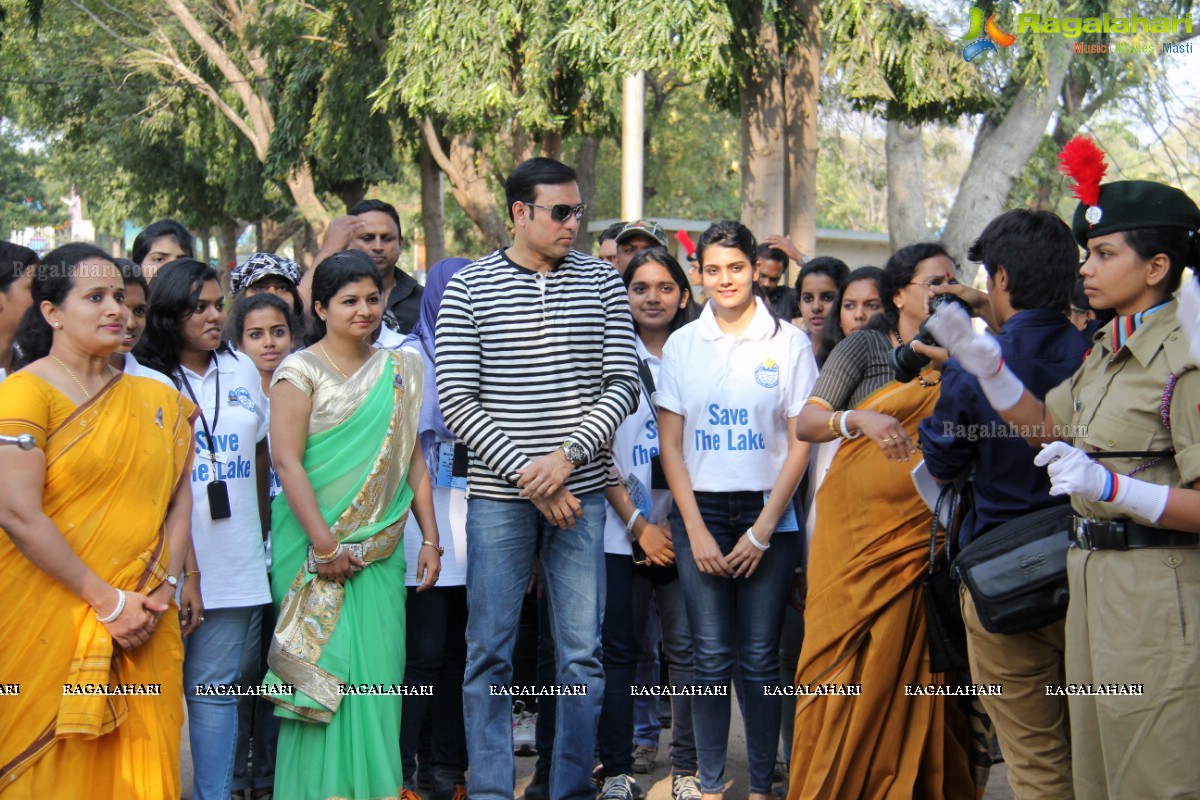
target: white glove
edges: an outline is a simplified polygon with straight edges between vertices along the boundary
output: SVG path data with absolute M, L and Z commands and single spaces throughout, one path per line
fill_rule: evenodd
M 1192 356 L 1200 362 L 1200 278 L 1187 281 L 1179 295 L 1179 303 L 1177 311 L 1177 316 L 1190 343 Z
M 1114 473 L 1088 458 L 1084 452 L 1062 441 L 1056 441 L 1044 445 L 1033 461 L 1036 466 L 1046 466 L 1052 485 L 1050 495 L 1075 495 L 1087 500 L 1110 503 L 1122 511 L 1155 523 L 1161 518 L 1169 498 L 1170 488 Z
M 1002 412 L 1017 405 L 1024 393 L 1025 388 L 1018 378 L 1004 365 L 999 344 L 990 334 L 977 332 L 973 329 L 969 315 L 956 304 L 947 304 L 936 311 L 926 323 L 926 328 L 945 347 L 960 366 L 979 380 L 981 388 L 995 411 Z
M 1088 501 L 1101 501 L 1106 485 L 1110 486 L 1112 473 L 1093 460 L 1088 458 L 1084 452 L 1063 441 L 1055 441 L 1043 445 L 1043 449 L 1035 456 L 1034 463 L 1040 467 L 1046 467 L 1052 484 L 1050 495 L 1077 495 Z
M 926 327 L 960 364 L 965 369 L 973 375 L 980 378 L 989 377 L 999 370 L 1002 359 L 999 345 L 991 335 L 976 332 L 972 326 L 970 316 L 956 304 L 947 304 L 933 314 L 926 323 Z

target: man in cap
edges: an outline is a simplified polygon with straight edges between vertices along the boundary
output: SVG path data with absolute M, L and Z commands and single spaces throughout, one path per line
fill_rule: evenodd
M 616 237 L 617 256 L 615 265 L 619 274 L 623 275 L 629 263 L 639 251 L 654 246 L 667 247 L 667 238 L 664 230 L 659 223 L 647 220 L 636 220 L 626 224 Z

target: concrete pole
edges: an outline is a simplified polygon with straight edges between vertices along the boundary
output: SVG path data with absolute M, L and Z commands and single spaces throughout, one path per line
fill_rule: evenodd
M 644 73 L 640 72 L 623 78 L 622 131 L 622 169 L 621 212 L 623 219 L 629 221 L 641 218 L 644 213 L 644 125 L 645 91 Z

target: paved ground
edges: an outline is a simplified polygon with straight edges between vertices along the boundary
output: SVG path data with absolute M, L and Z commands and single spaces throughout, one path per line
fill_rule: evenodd
M 729 800 L 739 800 L 748 794 L 748 776 L 746 755 L 741 720 L 737 706 L 734 702 L 733 711 L 734 716 L 727 768 L 730 780 L 726 795 Z M 637 775 L 639 784 L 648 792 L 648 800 L 670 800 L 670 779 L 667 758 L 670 731 L 666 730 L 662 736 L 657 767 L 651 775 Z M 993 768 L 984 800 L 1012 800 L 1013 795 L 1007 781 L 1007 769 L 1002 763 Z M 517 761 L 517 777 L 516 797 L 520 798 L 532 775 L 536 759 L 532 757 L 519 757 Z M 185 726 L 182 757 L 184 798 L 191 799 L 192 765 Z

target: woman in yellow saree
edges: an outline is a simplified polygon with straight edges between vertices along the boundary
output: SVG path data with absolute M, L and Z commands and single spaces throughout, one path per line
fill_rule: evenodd
M 275 793 L 290 800 L 341 798 L 398 798 L 403 784 L 399 746 L 405 638 L 405 560 L 400 541 L 411 505 L 424 537 L 417 573 L 424 589 L 433 585 L 440 570 L 440 551 L 430 481 L 416 437 L 423 386 L 423 362 L 418 354 L 372 349 L 368 340 L 381 321 L 380 279 L 367 255 L 349 250 L 324 260 L 314 273 L 312 347 L 285 358 L 273 377 L 271 435 L 274 466 L 284 489 L 272 507 L 272 593 L 280 612 L 264 682 L 282 719 L 276 763 Z
M 34 449 L 0 446 L 0 528 L 0 629 L 6 633 L 0 652 L 0 681 L 19 686 L 0 699 L 0 792 L 4 798 L 162 798 L 180 795 L 179 752 L 182 723 L 182 646 L 179 614 L 168 609 L 190 553 L 190 447 L 194 406 L 177 392 L 148 378 L 122 375 L 107 365 L 107 358 L 121 343 L 126 317 L 123 278 L 106 253 L 90 245 L 71 244 L 50 253 L 39 268 L 33 287 L 34 305 L 23 324 L 21 342 L 32 363 L 0 385 L 0 435 L 33 437 Z M 201 620 L 196 586 L 188 591 L 189 630 Z
M 910 472 L 921 459 L 915 445 L 918 421 L 931 413 L 938 397 L 939 374 L 930 368 L 910 383 L 895 383 L 887 355 L 895 345 L 912 339 L 926 315 L 931 287 L 953 280 L 955 266 L 938 244 L 917 244 L 898 250 L 884 269 L 880 292 L 886 310 L 835 347 L 799 420 L 798 435 L 809 441 L 843 440 L 816 496 L 816 524 L 809 558 L 805 633 L 795 681 L 797 686 L 860 686 L 862 694 L 797 696 L 788 800 L 839 798 L 971 798 L 975 793 L 965 748 L 966 724 L 952 697 L 908 696 L 905 685 L 943 684 L 943 675 L 930 673 L 921 579 L 928 566 L 931 513 L 915 489 Z

